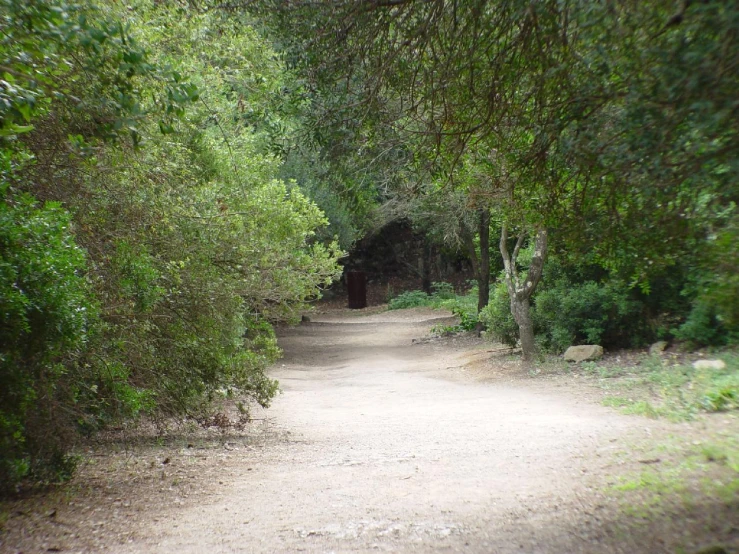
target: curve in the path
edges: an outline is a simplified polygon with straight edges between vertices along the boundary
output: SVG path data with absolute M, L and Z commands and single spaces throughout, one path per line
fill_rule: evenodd
M 520 386 L 477 383 L 439 377 L 460 354 L 432 344 L 412 344 L 412 338 L 422 336 L 440 314 L 420 311 L 396 315 L 389 313 L 364 318 L 324 319 L 283 332 L 280 341 L 286 356 L 272 371 L 284 390 L 268 413 L 280 438 L 243 462 L 253 470 L 233 473 L 224 492 L 207 505 L 194 506 L 179 513 L 177 528 L 160 529 L 142 551 L 179 552 L 595 552 L 603 551 L 594 546 L 605 540 L 597 523 L 597 499 L 588 486 L 588 471 L 598 463 L 597 454 L 608 450 L 610 441 L 632 426 L 631 421 L 602 408 Z

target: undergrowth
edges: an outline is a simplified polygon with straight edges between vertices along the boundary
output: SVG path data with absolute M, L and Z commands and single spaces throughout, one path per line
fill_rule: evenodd
M 637 366 L 627 368 L 616 366 L 601 365 L 592 362 L 581 364 L 585 372 L 598 376 L 602 387 L 609 391 L 609 396 L 603 401 L 605 405 L 619 408 L 626 413 L 641 415 L 653 418 L 663 417 L 675 421 L 690 420 L 700 413 L 727 411 L 739 409 L 739 352 L 724 352 L 714 357 L 725 362 L 725 368 L 695 368 L 690 362 L 680 362 L 666 358 L 650 356 Z
M 736 505 L 739 492 L 739 438 L 723 432 L 709 434 L 704 439 L 687 443 L 681 435 L 670 440 L 652 445 L 645 451 L 637 447 L 638 454 L 648 465 L 642 469 L 619 477 L 609 487 L 612 493 L 620 499 L 624 513 L 647 520 L 663 517 L 665 513 L 679 513 L 680 509 L 687 510 L 704 504 L 707 499 L 724 504 L 730 509 Z M 634 451 L 623 454 L 633 460 Z
M 436 326 L 433 331 L 440 334 L 450 332 L 471 331 L 478 325 L 477 308 L 477 288 L 473 287 L 466 294 L 458 295 L 450 283 L 442 282 L 434 282 L 432 286 L 433 290 L 432 294 L 428 294 L 423 291 L 417 290 L 404 292 L 389 301 L 388 309 L 392 310 L 419 307 L 427 307 L 437 309 L 447 309 L 460 318 L 460 323 L 452 326 Z

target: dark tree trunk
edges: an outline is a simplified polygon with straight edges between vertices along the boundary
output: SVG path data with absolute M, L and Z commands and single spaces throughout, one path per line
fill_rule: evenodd
M 465 230 L 465 231 L 462 235 L 462 243 L 469 259 L 472 265 L 473 274 L 476 280 L 479 280 L 480 268 L 479 258 L 475 247 L 473 235 Z
M 526 237 L 526 233 L 522 231 L 518 238 L 512 254 L 509 254 L 507 225 L 503 224 L 500 243 L 500 250 L 504 263 L 505 279 L 510 299 L 511 312 L 519 327 L 519 335 L 524 361 L 532 361 L 536 354 L 533 325 L 530 313 L 530 299 L 540 281 L 547 252 L 547 232 L 544 228 L 538 230 L 535 237 L 534 252 L 525 280 L 521 282 L 516 265 L 518 255 Z
M 489 209 L 479 210 L 478 229 L 480 240 L 480 253 L 478 254 L 472 233 L 468 232 L 464 233 L 462 237 L 463 244 L 466 250 L 473 267 L 473 272 L 478 285 L 478 312 L 489 303 L 490 271 L 489 241 L 490 239 L 490 213 Z
M 489 251 L 490 241 L 490 209 L 482 209 L 480 212 L 479 226 L 480 250 L 479 275 L 477 276 L 478 286 L 478 313 L 489 304 L 490 274 L 490 255 Z
M 422 250 L 421 267 L 422 289 L 428 294 L 432 294 L 431 285 L 431 268 L 432 248 L 429 239 L 424 236 Z

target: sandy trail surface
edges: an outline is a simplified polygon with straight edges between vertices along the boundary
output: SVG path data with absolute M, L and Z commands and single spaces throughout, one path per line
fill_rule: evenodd
M 286 357 L 271 371 L 283 390 L 267 413 L 268 439 L 257 448 L 236 445 L 213 493 L 161 509 L 156 520 L 143 520 L 134 540 L 117 548 L 120 552 L 260 552 L 639 552 L 628 536 L 614 536 L 602 522 L 606 510 L 597 486 L 613 467 L 613 450 L 618 438 L 642 429 L 637 418 L 625 417 L 591 402 L 524 382 L 481 382 L 468 377 L 459 369 L 484 355 L 484 346 L 456 349 L 444 344 L 411 342 L 451 314 L 418 309 L 360 317 L 324 316 L 280 334 Z

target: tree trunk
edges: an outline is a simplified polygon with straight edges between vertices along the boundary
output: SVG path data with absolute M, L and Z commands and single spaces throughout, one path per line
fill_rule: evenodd
M 525 281 L 521 282 L 516 265 L 518 255 L 526 237 L 526 233 L 522 231 L 518 238 L 512 254 L 508 252 L 508 233 L 506 223 L 502 228 L 500 244 L 500 251 L 503 259 L 505 279 L 510 299 L 511 312 L 519 327 L 519 336 L 521 344 L 523 358 L 526 362 L 533 360 L 536 355 L 533 324 L 530 313 L 530 299 L 540 281 L 547 252 L 547 232 L 544 228 L 538 230 L 535 237 L 534 252 L 526 277 Z
M 421 268 L 422 290 L 428 294 L 432 294 L 431 285 L 431 259 L 432 249 L 431 244 L 427 237 L 424 237 L 423 241 L 421 263 Z
M 462 242 L 472 263 L 474 276 L 478 284 L 478 312 L 482 310 L 489 302 L 490 272 L 489 242 L 490 238 L 490 209 L 479 209 L 478 230 L 480 241 L 480 252 L 478 253 L 474 243 L 474 238 L 472 232 L 465 232 L 462 236 Z
M 479 229 L 480 245 L 480 256 L 478 282 L 478 313 L 489 304 L 490 274 L 490 255 L 489 251 L 490 239 L 490 209 L 482 209 L 480 212 Z
M 472 265 L 473 274 L 476 280 L 479 280 L 480 268 L 479 258 L 476 250 L 472 233 L 465 228 L 461 236 L 463 246 Z
M 511 311 L 514 318 L 519 327 L 519 336 L 521 344 L 523 358 L 526 362 L 534 359 L 536 352 L 533 323 L 531 318 L 529 298 L 518 299 L 515 294 L 511 299 Z

